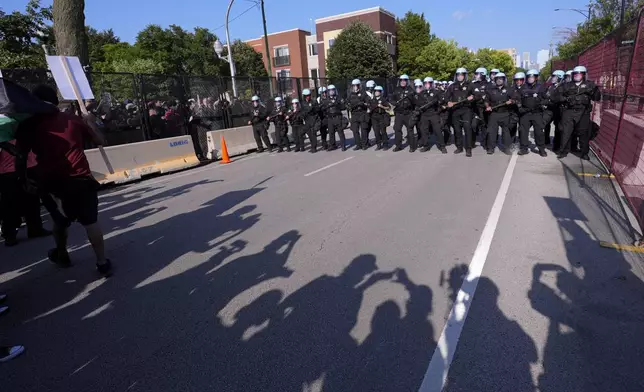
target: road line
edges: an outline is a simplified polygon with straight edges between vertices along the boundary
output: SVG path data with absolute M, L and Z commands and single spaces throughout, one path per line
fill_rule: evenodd
M 419 392 L 441 392 L 445 386 L 450 366 L 453 359 L 462 330 L 473 299 L 476 288 L 489 252 L 490 248 L 502 210 L 516 164 L 518 155 L 514 154 L 510 160 L 495 200 L 470 263 L 468 275 L 463 282 L 438 342 L 422 382 Z
M 354 156 L 351 156 L 344 159 L 334 163 L 328 165 L 316 170 L 311 172 L 304 175 L 306 177 L 320 172 L 337 165 L 354 158 Z

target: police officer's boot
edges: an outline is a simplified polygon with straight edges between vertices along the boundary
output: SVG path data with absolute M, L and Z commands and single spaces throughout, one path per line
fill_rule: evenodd
M 488 155 L 490 155 L 494 154 L 495 150 L 494 152 L 494 149 L 488 149 L 487 152 Z
M 443 147 L 440 147 L 440 150 L 442 154 L 447 154 L 447 148 L 446 150 L 445 146 L 441 146 Z
M 518 152 L 518 155 L 526 155 L 530 152 L 527 149 L 523 148 Z
M 472 157 L 472 149 L 466 149 L 466 157 Z
M 426 145 L 419 150 L 422 152 L 426 152 L 430 150 L 430 147 L 427 145 Z
M 357 151 L 361 149 L 360 145 L 356 144 L 353 149 L 353 151 Z
M 317 148 L 315 147 L 311 147 L 310 149 L 310 153 L 317 153 Z
M 396 145 L 393 150 L 393 152 L 398 152 L 402 150 L 402 148 L 400 146 Z
M 382 143 L 378 143 L 376 149 L 374 150 L 378 151 L 382 149 Z
M 454 154 L 459 154 L 463 152 L 463 148 L 461 147 L 457 147 L 457 148 L 454 152 Z
M 539 150 L 539 155 L 542 157 L 547 157 L 547 153 L 544 147 L 540 147 Z

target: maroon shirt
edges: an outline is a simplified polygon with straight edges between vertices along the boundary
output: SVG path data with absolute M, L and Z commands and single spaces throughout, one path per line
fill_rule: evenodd
M 18 132 L 18 140 L 21 145 L 32 150 L 36 156 L 41 173 L 44 178 L 52 178 L 90 176 L 91 172 L 88 161 L 84 153 L 84 139 L 90 135 L 90 130 L 80 117 L 61 112 L 50 115 L 39 115 L 22 123 Z

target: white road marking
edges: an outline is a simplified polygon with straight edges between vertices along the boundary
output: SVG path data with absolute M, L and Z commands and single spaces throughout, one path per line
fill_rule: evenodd
M 463 282 L 438 342 L 419 390 L 419 392 L 441 392 L 446 383 L 448 374 L 466 318 L 468 314 L 480 276 L 484 267 L 508 191 L 518 156 L 514 154 L 510 160 L 490 213 L 469 266 L 469 272 Z
M 320 172 L 337 165 L 354 158 L 354 156 L 351 156 L 344 159 L 334 163 L 328 165 L 316 170 L 311 172 L 304 175 L 306 177 Z

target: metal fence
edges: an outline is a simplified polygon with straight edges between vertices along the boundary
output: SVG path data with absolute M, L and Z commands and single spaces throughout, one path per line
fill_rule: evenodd
M 578 64 L 587 66 L 590 79 L 598 84 L 602 92 L 602 101 L 594 104 L 592 118 L 599 126 L 599 133 L 592 143 L 593 148 L 601 160 L 616 177 L 641 224 L 644 224 L 644 38 L 643 8 L 637 17 L 626 23 L 574 59 L 553 61 L 553 69 L 569 69 Z
M 351 87 L 352 78 L 282 78 L 220 77 L 184 75 L 150 75 L 146 74 L 89 72 L 88 77 L 96 99 L 88 104 L 88 109 L 102 119 L 108 145 L 117 145 L 182 135 L 191 135 L 198 155 L 207 150 L 207 131 L 243 126 L 249 122 L 252 105 L 251 99 L 255 94 L 271 110 L 275 96 L 281 96 L 289 105 L 292 98 L 301 97 L 303 89 L 310 89 L 314 97 L 318 97 L 318 88 L 334 84 L 340 97 L 346 97 Z M 29 89 L 41 84 L 56 86 L 50 73 L 45 69 L 1 69 L 3 77 L 16 82 Z M 386 95 L 396 86 L 397 78 L 387 79 L 374 79 L 377 85 L 383 86 Z M 76 110 L 74 102 L 62 104 L 72 110 Z M 233 97 L 233 90 L 237 90 L 237 96 Z

